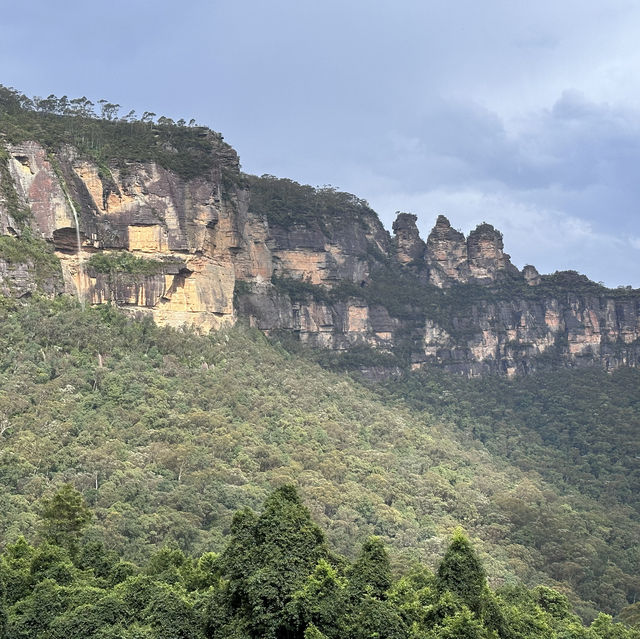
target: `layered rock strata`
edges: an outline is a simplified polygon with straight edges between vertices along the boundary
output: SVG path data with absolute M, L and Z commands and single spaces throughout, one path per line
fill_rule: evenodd
M 585 366 L 598 364 L 610 371 L 623 366 L 640 366 L 640 296 L 630 299 L 618 299 L 595 295 L 567 293 L 561 296 L 541 296 L 538 300 L 522 299 L 478 302 L 464 308 L 464 312 L 454 312 L 450 320 L 456 331 L 450 332 L 430 320 L 425 323 L 420 350 L 416 349 L 412 355 L 412 368 L 420 368 L 430 365 L 437 365 L 451 372 L 472 376 L 493 373 L 511 375 L 532 372 L 548 365 Z
M 9 158 L 0 179 L 0 236 L 16 238 L 24 231 L 14 218 L 6 196 L 6 185 L 15 190 L 15 201 L 30 212 L 27 230 L 53 247 L 61 265 L 63 284 L 47 283 L 46 292 L 54 295 L 62 289 L 88 304 L 114 303 L 133 313 L 150 314 L 158 323 L 214 330 L 242 319 L 270 334 L 289 333 L 312 347 L 345 350 L 358 346 L 409 353 L 411 367 L 438 366 L 463 375 L 527 373 L 549 363 L 572 366 L 597 364 L 611 370 L 621 366 L 637 366 L 640 359 L 640 294 L 605 290 L 594 285 L 551 285 L 552 280 L 527 265 L 520 273 L 504 251 L 502 234 L 484 222 L 466 237 L 440 215 L 426 241 L 421 240 L 414 214 L 399 213 L 391 237 L 365 203 L 352 204 L 348 218 L 339 211 L 298 220 L 293 209 L 290 223 L 282 223 L 252 202 L 251 193 L 242 178 L 236 153 L 222 142 L 214 144 L 212 169 L 188 180 L 154 162 L 112 162 L 99 166 L 69 145 L 52 153 L 34 141 L 5 146 Z M 17 260 L 0 252 L 0 292 L 20 296 L 40 288 L 32 258 Z M 122 267 L 122 255 L 132 256 L 131 267 Z M 383 280 L 393 284 L 384 290 Z
M 440 214 L 427 240 L 425 260 L 429 270 L 429 281 L 434 285 L 442 288 L 457 283 L 466 283 L 473 282 L 483 284 L 490 284 L 506 276 L 519 274 L 518 269 L 511 264 L 509 255 L 503 252 L 503 241 L 501 233 L 489 224 L 482 223 L 466 237 L 460 232 L 452 228 L 448 219 Z

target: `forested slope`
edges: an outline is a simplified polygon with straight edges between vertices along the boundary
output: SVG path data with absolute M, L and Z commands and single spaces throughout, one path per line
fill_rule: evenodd
M 484 443 L 477 432 L 488 429 L 486 417 L 470 417 L 461 429 L 458 417 L 438 415 L 439 407 L 411 406 L 390 391 L 370 390 L 343 374 L 331 372 L 270 342 L 259 333 L 240 326 L 204 337 L 127 319 L 107 306 L 83 311 L 70 299 L 17 301 L 4 298 L 0 307 L 0 414 L 2 430 L 0 469 L 1 544 L 14 544 L 21 535 L 36 540 L 42 500 L 68 481 L 82 492 L 95 514 L 86 536 L 130 561 L 143 562 L 161 545 L 171 541 L 188 554 L 222 550 L 234 510 L 247 506 L 257 509 L 271 489 L 289 482 L 299 486 L 310 510 L 336 552 L 352 557 L 368 535 L 376 534 L 388 545 L 397 569 L 417 559 L 434 568 L 454 527 L 463 524 L 475 542 L 494 586 L 522 581 L 530 585 L 549 583 L 566 592 L 586 619 L 594 617 L 597 608 L 615 614 L 637 596 L 639 526 L 636 511 L 623 505 L 624 493 L 615 500 L 597 500 L 604 495 L 569 489 L 552 475 L 522 463 L 526 445 L 516 460 Z M 460 404 L 474 399 L 461 387 L 455 389 Z M 554 453 L 548 457 L 553 465 L 563 460 Z M 637 417 L 637 403 L 626 408 Z M 615 377 L 610 389 L 601 392 L 615 394 Z M 632 440 L 621 432 L 621 444 Z
M 640 513 L 640 392 L 640 373 L 637 369 L 623 368 L 610 375 L 599 369 L 559 369 L 511 380 L 492 376 L 467 380 L 437 372 L 419 373 L 389 381 L 383 385 L 392 392 L 392 397 L 400 397 L 418 410 L 426 410 L 456 423 L 461 430 L 469 430 L 494 453 L 506 458 L 525 470 L 534 469 L 556 486 L 568 492 L 579 492 L 614 505 L 627 506 Z
M 247 508 L 235 513 L 223 552 L 190 557 L 175 547 L 162 547 L 141 567 L 125 561 L 99 543 L 83 540 L 83 530 L 93 516 L 79 493 L 67 483 L 44 503 L 39 527 L 40 541 L 34 547 L 21 538 L 0 554 L 0 635 L 9 639 L 333 639 L 348 637 L 355 639 L 530 639 L 638 639 L 640 633 L 602 614 L 588 627 L 583 625 L 564 595 L 542 585 L 530 590 L 520 586 L 506 586 L 493 591 L 488 585 L 482 564 L 462 529 L 456 530 L 435 574 L 419 563 L 401 577 L 394 577 L 384 544 L 376 537 L 367 538 L 353 562 L 335 554 L 292 485 L 285 485 L 269 496 L 260 515 Z

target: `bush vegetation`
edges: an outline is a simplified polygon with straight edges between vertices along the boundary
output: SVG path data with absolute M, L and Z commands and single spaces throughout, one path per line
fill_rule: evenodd
M 271 639 L 352 638 L 359 639 L 541 639 L 638 639 L 640 632 L 601 614 L 588 626 L 583 625 L 564 595 L 545 586 L 489 588 L 483 566 L 468 538 L 461 529 L 456 530 L 435 574 L 418 562 L 404 574 L 394 575 L 385 546 L 378 537 L 367 538 L 352 563 L 332 550 L 293 486 L 287 484 L 271 493 L 259 515 L 246 508 L 236 513 L 221 552 L 190 556 L 171 544 L 158 549 L 140 566 L 125 561 L 102 544 L 81 535 L 92 515 L 79 492 L 66 483 L 50 499 L 39 520 L 41 539 L 33 545 L 21 538 L 6 547 L 0 558 L 0 631 L 5 639 Z
M 339 191 L 333 187 L 329 186 L 315 188 L 308 185 L 302 185 L 292 180 L 268 175 L 257 176 L 246 175 L 246 181 L 251 193 L 250 208 L 254 213 L 265 216 L 270 224 L 288 229 L 294 226 L 311 226 L 315 224 L 321 229 L 342 224 L 346 221 L 350 224 L 362 222 L 365 217 L 377 218 L 376 214 L 369 206 L 367 202 L 351 194 Z
M 514 381 L 491 378 L 469 381 L 432 373 L 408 374 L 380 388 L 322 368 L 406 367 L 411 337 L 408 333 L 393 354 L 357 348 L 338 361 L 325 352 L 308 358 L 242 326 L 206 337 L 132 321 L 107 306 L 83 311 L 70 299 L 17 301 L 0 297 L 0 549 L 0 636 L 48 639 L 83 637 L 406 637 L 430 639 L 449 637 L 636 637 L 597 610 L 635 620 L 633 604 L 640 595 L 638 437 L 640 422 L 640 372 L 626 369 L 609 376 L 600 371 L 560 371 Z M 366 222 L 375 215 L 364 201 L 329 187 L 318 189 L 269 176 L 242 178 L 228 158 L 235 155 L 218 134 L 153 114 L 118 116 L 118 106 L 101 100 L 99 117 L 87 98 L 29 98 L 0 85 L 0 113 L 8 142 L 36 139 L 52 151 L 70 142 L 104 168 L 110 162 L 155 161 L 190 180 L 219 166 L 224 183 L 251 187 L 251 208 L 277 227 L 297 225 L 335 231 L 345 219 Z M 428 285 L 418 267 L 411 272 L 395 266 L 371 244 L 368 251 L 372 276 L 365 286 L 344 282 L 329 290 L 302 281 L 274 277 L 275 287 L 295 300 L 312 298 L 334 304 L 357 297 L 402 319 L 433 319 L 456 339 L 465 339 L 465 329 L 451 319 L 474 306 L 504 299 L 638 294 L 623 288 L 610 291 L 570 271 L 543 277 L 538 288 L 512 276 L 492 286 L 460 285 L 444 290 Z M 42 279 L 59 272 L 59 263 L 45 242 L 34 237 L 7 174 L 6 154 L 0 149 L 1 197 L 20 228 L 19 237 L 0 236 L 0 257 L 12 265 L 32 261 Z M 155 275 L 166 263 L 117 253 L 92 255 L 87 264 L 96 272 Z M 459 523 L 471 532 L 478 555 L 465 534 L 456 533 L 442 561 L 445 540 Z M 585 629 L 570 610 L 570 601 L 583 619 L 596 620 Z M 312 519 L 290 483 L 302 488 Z
M 115 160 L 125 168 L 127 162 L 141 162 L 154 161 L 187 179 L 206 174 L 219 164 L 222 156 L 235 157 L 235 152 L 222 140 L 222 136 L 204 127 L 196 126 L 192 119 L 189 127 L 183 119 L 176 122 L 164 116 L 157 118 L 155 113 L 146 112 L 138 119 L 133 111 L 121 118 L 118 114 L 120 106 L 101 99 L 96 106 L 85 97 L 72 99 L 52 95 L 47 98 L 29 98 L 13 89 L 0 85 L 0 110 L 6 142 L 15 143 L 30 140 L 37 141 L 50 150 L 56 150 L 70 143 L 79 151 L 94 159 L 101 166 Z
M 87 262 L 87 267 L 97 273 L 107 274 L 110 273 L 125 273 L 139 275 L 154 275 L 162 273 L 167 263 L 161 260 L 139 257 L 129 252 L 122 252 L 114 253 L 101 252 L 92 254 Z
M 585 618 L 592 618 L 598 609 L 614 614 L 638 597 L 637 540 L 640 534 L 637 512 L 625 501 L 634 482 L 621 455 L 626 445 L 632 451 L 640 404 L 631 392 L 627 405 L 614 398 L 633 382 L 622 373 L 593 400 L 619 406 L 616 419 L 624 416 L 630 427 L 620 430 L 615 452 L 583 431 L 575 474 L 569 482 L 561 479 L 575 440 L 565 436 L 566 424 L 579 421 L 588 404 L 567 405 L 546 425 L 557 454 L 527 430 L 519 442 L 511 430 L 496 430 L 495 444 L 490 441 L 491 413 L 481 417 L 442 408 L 436 401 L 409 393 L 409 404 L 393 389 L 367 388 L 343 374 L 332 373 L 269 342 L 258 332 L 239 327 L 204 337 L 154 326 L 150 321 L 132 321 L 107 306 L 82 311 L 71 299 L 16 301 L 4 297 L 0 305 L 0 417 L 2 444 L 0 452 L 0 540 L 4 547 L 24 536 L 32 544 L 38 537 L 38 514 L 59 485 L 70 482 L 81 491 L 95 514 L 85 533 L 124 560 L 142 564 L 161 546 L 173 542 L 185 553 L 221 552 L 235 510 L 248 506 L 256 509 L 273 487 L 292 482 L 301 488 L 314 517 L 337 552 L 352 557 L 368 536 L 377 534 L 389 548 L 394 567 L 406 566 L 417 560 L 433 568 L 443 550 L 442 541 L 457 524 L 463 524 L 473 537 L 492 583 L 545 583 L 565 591 Z M 460 385 L 450 403 L 465 408 L 477 395 Z M 602 493 L 579 480 L 602 472 Z M 554 389 L 541 386 L 541 401 L 552 401 Z

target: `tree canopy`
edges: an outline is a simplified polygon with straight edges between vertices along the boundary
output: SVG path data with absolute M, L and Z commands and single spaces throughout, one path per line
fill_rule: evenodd
M 286 485 L 270 494 L 260 514 L 247 510 L 237 512 L 221 555 L 190 556 L 173 547 L 165 546 L 141 566 L 129 564 L 85 534 L 76 539 L 79 550 L 70 556 L 65 536 L 31 545 L 23 539 L 6 547 L 0 558 L 0 629 L 5 639 L 289 639 L 336 639 L 347 636 L 359 639 L 458 639 L 462 638 L 639 639 L 640 630 L 614 622 L 610 616 L 600 614 L 589 627 L 580 622 L 563 595 L 544 586 L 529 590 L 522 586 L 491 590 L 470 541 L 459 531 L 455 531 L 435 576 L 424 566 L 415 566 L 408 574 L 392 577 L 383 542 L 374 538 L 367 540 L 353 563 L 331 552 L 294 486 Z M 64 484 L 48 503 L 59 502 L 75 534 L 86 519 L 84 504 L 72 488 Z

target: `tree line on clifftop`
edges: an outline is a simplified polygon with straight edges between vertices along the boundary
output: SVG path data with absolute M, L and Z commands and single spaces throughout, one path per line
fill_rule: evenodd
M 108 180 L 110 163 L 116 162 L 122 171 L 126 172 L 127 162 L 140 162 L 153 161 L 187 179 L 206 174 L 219 163 L 219 155 L 235 154 L 223 140 L 222 135 L 196 124 L 192 118 L 188 123 L 183 118 L 177 121 L 165 116 L 157 117 L 155 113 L 146 111 L 138 118 L 133 110 L 122 116 L 118 116 L 120 105 L 101 99 L 95 104 L 86 97 L 69 99 L 65 96 L 59 98 L 54 95 L 30 98 L 14 89 L 0 85 L 0 110 L 1 120 L 0 133 L 9 144 L 32 140 L 39 143 L 52 153 L 69 144 L 97 163 L 103 176 Z M 237 168 L 232 164 L 222 166 L 223 172 L 233 172 L 233 179 L 237 179 Z
M 66 95 L 59 97 L 52 94 L 45 98 L 39 96 L 29 97 L 12 88 L 0 84 L 0 109 L 13 114 L 19 111 L 29 111 L 43 114 L 124 122 L 128 123 L 137 121 L 150 124 L 156 121 L 158 125 L 183 126 L 198 126 L 193 118 L 188 122 L 182 118 L 176 121 L 166 116 L 157 116 L 155 112 L 145 111 L 138 117 L 133 109 L 123 115 L 119 115 L 121 105 L 100 98 L 95 104 L 85 96 L 70 99 Z

